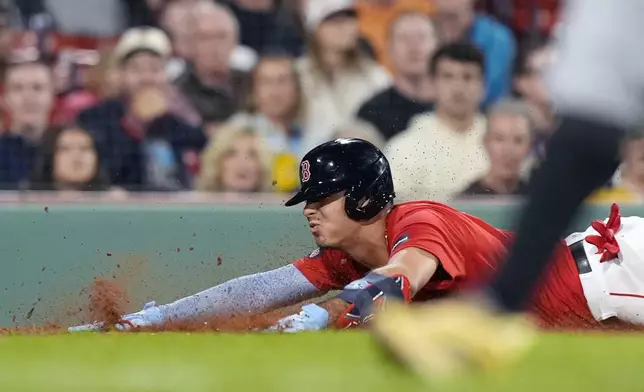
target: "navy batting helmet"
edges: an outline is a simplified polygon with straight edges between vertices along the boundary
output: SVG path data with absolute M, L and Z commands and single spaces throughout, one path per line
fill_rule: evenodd
M 352 220 L 369 220 L 378 215 L 395 197 L 391 172 L 388 161 L 379 149 L 367 141 L 355 138 L 333 140 L 322 144 L 309 151 L 302 159 L 300 165 L 300 191 L 285 203 L 287 207 L 304 202 L 314 202 L 337 192 L 345 191 L 345 211 Z

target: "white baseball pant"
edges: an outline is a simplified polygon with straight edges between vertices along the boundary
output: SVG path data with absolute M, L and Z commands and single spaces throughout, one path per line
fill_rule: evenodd
M 621 217 L 622 226 L 615 234 L 620 251 L 616 259 L 600 262 L 601 254 L 597 254 L 597 247 L 584 240 L 588 235 L 599 234 L 591 227 L 582 233 L 574 233 L 566 238 L 566 243 L 570 245 L 581 240 L 592 271 L 579 274 L 585 296 L 591 311 L 596 320 L 601 321 L 613 317 L 635 324 L 644 325 L 644 218 L 638 217 Z

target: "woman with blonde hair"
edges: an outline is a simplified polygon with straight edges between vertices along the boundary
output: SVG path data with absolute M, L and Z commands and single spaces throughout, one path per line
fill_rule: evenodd
M 255 132 L 249 128 L 230 126 L 222 126 L 203 151 L 201 159 L 201 170 L 196 183 L 196 190 L 206 192 L 237 192 L 241 193 L 258 192 L 267 192 L 271 190 L 272 182 L 271 166 L 272 158 L 264 140 Z

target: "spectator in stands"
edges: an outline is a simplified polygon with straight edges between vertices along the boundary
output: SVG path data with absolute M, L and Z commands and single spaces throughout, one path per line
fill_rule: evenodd
M 8 65 L 11 50 L 14 39 L 15 33 L 12 27 L 12 1 L 2 0 L 0 2 L 0 80 L 4 78 L 4 73 Z
M 376 95 L 362 105 L 358 112 L 358 117 L 373 124 L 387 140 L 394 136 L 408 127 L 410 119 L 415 115 L 433 110 L 434 89 L 429 73 L 429 66 L 430 60 L 437 46 L 437 39 L 433 23 L 428 15 L 417 13 L 402 13 L 392 22 L 389 41 L 390 51 L 393 67 L 393 77 L 394 85 Z
M 95 141 L 90 133 L 76 126 L 69 126 L 50 130 L 43 135 L 43 139 L 35 159 L 34 169 L 30 181 L 30 188 L 34 190 L 65 190 L 88 191 L 103 191 L 109 189 L 109 180 L 99 157 Z
M 194 50 L 193 66 L 189 68 L 176 82 L 181 91 L 192 101 L 205 122 L 219 124 L 224 122 L 237 111 L 242 108 L 247 99 L 248 81 L 248 74 L 231 68 L 232 56 L 238 43 L 239 27 L 236 19 L 230 10 L 221 5 L 205 0 L 197 3 L 192 9 L 192 15 Z
M 359 138 L 370 142 L 380 149 L 384 149 L 386 142 L 384 138 L 375 126 L 368 122 L 359 119 L 354 121 L 353 121 L 335 128 L 331 139 L 344 138 Z
M 168 63 L 168 71 L 169 77 L 173 80 L 185 72 L 188 62 L 192 60 L 194 51 L 194 47 L 191 18 L 191 13 L 194 6 L 191 2 L 179 1 L 173 1 L 166 4 L 162 11 L 160 21 L 160 25 L 167 33 L 171 40 L 173 49 L 173 57 Z
M 277 49 L 275 46 L 275 34 L 281 26 L 277 26 L 280 22 L 279 16 L 279 5 L 276 0 L 225 0 L 224 3 L 228 5 L 235 15 L 239 23 L 240 29 L 240 43 L 251 48 L 261 55 L 269 51 Z
M 511 92 L 512 82 L 512 68 L 516 52 L 516 41 L 511 32 L 508 28 L 490 17 L 482 14 L 476 14 L 474 6 L 475 0 L 433 0 L 436 8 L 435 20 L 438 28 L 439 36 L 444 43 L 450 43 L 465 40 L 477 45 L 483 52 L 485 56 L 485 80 L 486 94 L 482 105 L 486 107 Z
M 644 129 L 640 128 L 629 133 L 624 141 L 622 152 L 622 164 L 615 176 L 612 186 L 607 186 L 595 192 L 587 201 L 592 202 L 609 203 L 627 201 L 644 201 Z
M 490 167 L 487 173 L 472 183 L 462 192 L 460 196 L 487 195 L 525 195 L 527 185 L 522 176 L 522 168 L 530 152 L 533 138 L 529 108 L 523 101 L 507 99 L 501 101 L 493 106 L 488 114 L 487 129 L 483 144 L 490 161 Z
M 379 62 L 385 66 L 389 71 L 393 69 L 392 61 L 394 60 L 390 49 L 391 25 L 398 15 L 405 13 L 420 13 L 426 15 L 431 15 L 434 10 L 433 1 L 423 0 L 356 0 L 356 7 L 358 12 L 360 29 L 361 34 L 372 46 Z
M 329 139 L 335 127 L 354 118 L 359 108 L 367 99 L 391 84 L 391 78 L 383 68 L 363 54 L 358 48 L 358 22 L 352 0 L 327 0 L 323 1 L 309 1 L 306 10 L 306 25 L 309 36 L 307 55 L 298 61 L 298 69 L 302 80 L 305 103 L 305 148 L 309 148 Z
M 99 61 L 96 65 L 89 68 L 84 81 L 85 88 L 96 97 L 100 99 L 110 99 L 119 97 L 122 93 L 122 84 L 120 71 L 114 55 L 114 48 L 109 47 L 99 50 Z
M 430 69 L 434 84 L 436 100 L 434 112 L 420 115 L 412 119 L 410 127 L 390 140 L 385 152 L 391 164 L 397 194 L 404 200 L 415 199 L 430 199 L 444 202 L 463 189 L 471 182 L 487 172 L 489 165 L 482 143 L 486 127 L 486 118 L 478 112 L 484 92 L 484 56 L 475 46 L 465 43 L 456 43 L 440 47 L 432 58 Z
M 271 171 L 271 155 L 266 146 L 264 141 L 254 130 L 232 126 L 222 126 L 203 152 L 201 170 L 196 185 L 197 190 L 207 192 L 261 192 L 270 191 L 272 182 Z
M 198 153 L 205 143 L 205 136 L 198 126 L 199 117 L 169 82 L 164 68 L 171 51 L 169 39 L 161 30 L 153 28 L 134 28 L 124 32 L 115 49 L 115 60 L 119 66 L 122 78 L 123 95 L 116 99 L 105 100 L 97 106 L 80 113 L 79 118 L 82 127 L 95 134 L 100 155 L 104 157 L 112 183 L 133 190 L 167 190 L 184 189 L 191 185 L 189 168 L 193 167 Z
M 546 142 L 554 130 L 554 121 L 555 115 L 545 86 L 544 75 L 545 70 L 554 60 L 554 54 L 552 46 L 547 41 L 532 41 L 520 49 L 515 66 L 514 75 L 514 85 L 517 95 L 524 99 L 530 107 L 531 120 L 535 127 L 535 136 L 532 159 L 536 164 L 544 158 Z
M 271 49 L 274 50 L 273 47 L 279 48 L 289 53 L 295 57 L 300 57 L 306 52 L 306 31 L 303 19 L 305 4 L 305 0 L 282 0 L 282 4 L 278 11 L 277 16 L 276 29 L 273 33 L 273 36 Z
M 252 74 L 250 89 L 250 103 L 247 111 L 236 114 L 230 120 L 231 124 L 255 129 L 267 141 L 271 151 L 276 152 L 293 154 L 299 159 L 307 152 L 302 147 L 302 130 L 299 124 L 300 114 L 302 104 L 301 87 L 293 60 L 289 55 L 279 54 L 263 56 L 257 64 Z
M 52 71 L 49 65 L 38 60 L 28 60 L 10 64 L 5 77 L 4 96 L 4 108 L 7 113 L 9 122 L 8 127 L 13 132 L 24 136 L 37 143 L 43 133 L 48 129 L 50 117 L 52 113 L 55 96 Z
M 644 130 L 640 129 L 636 132 L 630 133 L 624 145 L 623 158 L 623 164 L 621 170 L 621 176 L 620 185 L 632 193 L 644 198 Z
M 7 124 L 8 128 L 0 137 L 0 187 L 4 189 L 17 189 L 26 181 L 31 170 L 36 147 L 42 136 L 50 126 L 49 122 L 54 102 L 54 87 L 51 69 L 45 63 L 38 61 L 27 61 L 29 62 L 10 64 L 6 70 L 4 79 L 3 104 L 8 119 Z

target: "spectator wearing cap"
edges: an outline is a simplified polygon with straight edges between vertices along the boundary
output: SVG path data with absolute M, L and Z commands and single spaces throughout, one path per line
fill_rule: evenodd
M 410 127 L 390 140 L 384 151 L 390 162 L 395 186 L 398 194 L 402 200 L 429 199 L 446 202 L 472 182 L 487 172 L 489 163 L 483 145 L 483 140 L 486 128 L 486 118 L 478 111 L 484 92 L 484 61 L 482 53 L 475 46 L 466 43 L 447 44 L 437 50 L 432 59 L 430 68 L 435 90 L 435 112 L 418 115 L 410 121 Z
M 352 0 L 327 0 L 323 1 L 309 1 L 306 7 L 305 20 L 308 36 L 308 54 L 299 60 L 297 65 L 302 82 L 305 109 L 304 122 L 306 148 L 310 148 L 329 139 L 335 127 L 349 121 L 355 117 L 361 105 L 377 92 L 381 91 L 391 85 L 391 78 L 387 71 L 363 53 L 359 47 L 359 33 L 356 11 Z
M 7 131 L 0 135 L 0 188 L 7 189 L 18 189 L 27 178 L 32 167 L 36 148 L 42 136 L 50 127 L 50 118 L 54 104 L 55 96 L 52 71 L 47 64 L 37 61 L 29 61 L 9 65 L 4 76 L 4 88 L 2 96 L 2 103 L 8 118 Z
M 227 7 L 209 1 L 199 1 L 193 6 L 191 15 L 193 27 L 194 56 L 192 60 L 192 65 L 175 82 L 181 91 L 188 97 L 204 120 L 210 124 L 220 124 L 226 121 L 236 112 L 241 109 L 247 100 L 249 76 L 247 72 L 240 71 L 231 67 L 234 51 L 238 44 L 239 27 L 234 15 Z
M 358 112 L 358 117 L 373 124 L 387 141 L 394 136 L 408 127 L 410 119 L 416 115 L 433 110 L 434 89 L 429 73 L 429 62 L 438 44 L 434 26 L 430 17 L 426 14 L 415 12 L 401 14 L 392 22 L 389 41 L 390 55 L 393 66 L 393 85 L 374 96 L 362 105 Z
M 473 182 L 462 192 L 461 196 L 525 195 L 528 183 L 522 178 L 522 169 L 529 155 L 532 143 L 533 135 L 529 107 L 520 100 L 507 99 L 501 101 L 493 106 L 488 114 L 487 129 L 484 138 L 483 145 L 490 161 L 490 166 L 487 173 Z
M 94 133 L 100 154 L 104 157 L 113 183 L 128 189 L 157 190 L 171 190 L 188 188 L 191 183 L 191 173 L 187 170 L 195 166 L 198 153 L 205 143 L 205 137 L 199 126 L 199 116 L 169 82 L 165 69 L 171 51 L 168 37 L 160 29 L 143 27 L 130 29 L 123 34 L 114 51 L 115 60 L 121 70 L 122 94 L 119 98 L 105 100 L 98 105 L 80 113 L 79 120 L 84 128 Z
M 486 91 L 483 106 L 488 107 L 493 103 L 511 92 L 512 84 L 512 68 L 516 54 L 516 41 L 509 28 L 489 16 L 477 13 L 475 9 L 475 0 L 433 0 L 436 9 L 435 20 L 440 38 L 443 43 L 451 43 L 461 41 L 467 41 L 479 47 L 485 55 L 485 87 Z

